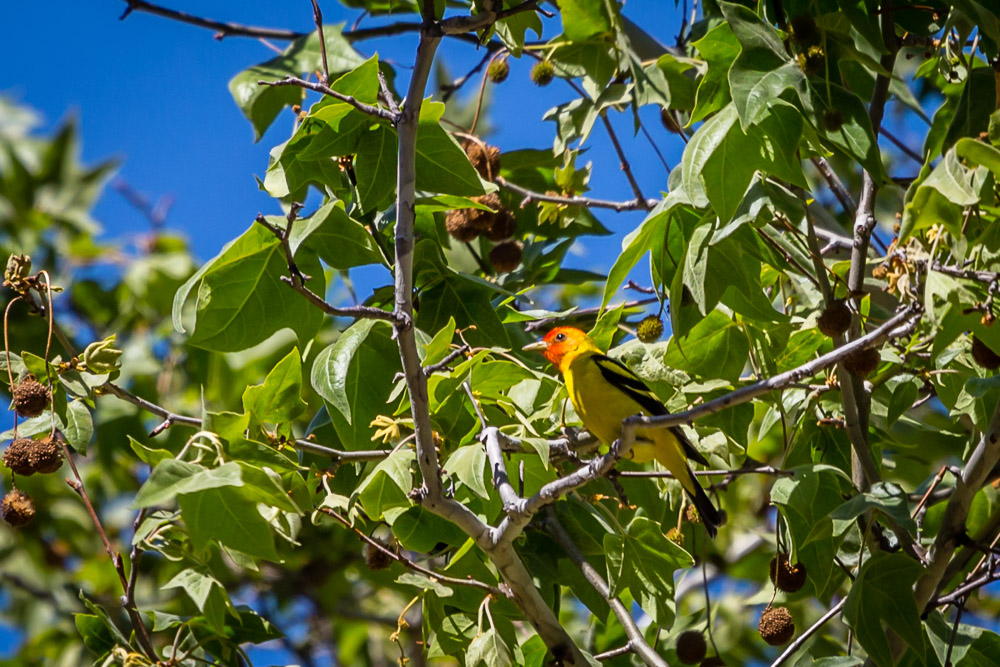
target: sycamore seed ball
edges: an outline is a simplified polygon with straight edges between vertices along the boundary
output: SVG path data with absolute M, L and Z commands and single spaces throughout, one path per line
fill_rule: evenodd
M 844 124 L 844 120 L 842 112 L 839 109 L 831 108 L 825 111 L 822 118 L 824 129 L 828 132 L 836 132 L 840 130 Z
M 532 68 L 530 76 L 531 80 L 538 86 L 547 86 L 554 79 L 555 73 L 554 65 L 549 61 L 540 61 Z
M 40 383 L 34 378 L 29 376 L 28 378 L 15 385 L 13 389 L 13 401 L 15 409 L 20 417 L 29 418 L 38 416 L 48 407 L 51 396 L 48 388 Z
M 704 636 L 701 632 L 694 630 L 689 630 L 682 633 L 679 637 L 677 643 L 676 652 L 679 660 L 685 664 L 697 664 L 705 657 L 707 646 Z
M 50 436 L 40 440 L 36 440 L 29 438 L 19 438 L 14 440 L 4 453 L 3 462 L 14 473 L 23 476 L 29 476 L 36 473 L 45 474 L 55 472 L 61 467 L 63 460 L 62 450 L 58 442 Z
M 642 319 L 638 324 L 636 334 L 638 339 L 644 343 L 653 343 L 660 339 L 664 330 L 664 326 L 662 321 L 657 315 L 649 315 Z
M 477 140 L 467 139 L 461 144 L 470 162 L 480 175 L 483 178 L 490 181 L 494 180 L 499 174 L 501 164 L 500 159 L 500 151 L 498 147 L 488 145 Z
M 707 658 L 700 663 L 700 667 L 725 667 L 726 663 L 718 656 L 713 656 Z
M 492 265 L 498 272 L 507 273 L 514 271 L 521 263 L 523 256 L 522 244 L 517 241 L 507 241 L 496 245 L 492 248 L 489 254 L 489 260 Z
M 393 560 L 391 556 L 384 551 L 369 543 L 366 543 L 364 555 L 366 564 L 369 569 L 376 571 L 385 570 L 392 564 Z
M 473 201 L 488 207 L 493 210 L 467 209 L 466 212 L 469 224 L 480 232 L 484 232 L 492 227 L 498 214 L 496 212 L 502 208 L 502 203 L 498 194 L 494 192 L 482 196 L 474 197 Z
M 506 57 L 492 61 L 487 68 L 487 75 L 492 82 L 499 84 L 506 80 L 509 74 L 510 69 Z
M 794 622 L 788 609 L 783 607 L 767 608 L 762 614 L 758 626 L 759 633 L 766 643 L 772 646 L 778 646 L 786 644 L 794 636 L 795 630 Z
M 830 303 L 822 312 L 818 320 L 817 325 L 820 331 L 827 336 L 833 338 L 842 335 L 849 329 L 851 322 L 851 312 L 844 299 L 839 299 Z
M 507 207 L 502 207 L 494 218 L 492 226 L 483 232 L 483 236 L 494 242 L 500 242 L 508 239 L 514 236 L 517 231 L 517 223 L 514 215 Z
M 818 37 L 818 31 L 816 22 L 811 16 L 805 15 L 800 15 L 791 19 L 790 23 L 792 39 L 799 45 L 806 45 L 811 43 Z
M 878 349 L 874 348 L 867 348 L 853 353 L 844 359 L 843 363 L 846 370 L 853 375 L 862 378 L 866 377 L 876 370 L 880 361 L 880 357 Z
M 976 363 L 983 368 L 989 370 L 995 370 L 1000 368 L 1000 355 L 998 355 L 988 346 L 978 338 L 972 337 L 972 356 Z
M 18 527 L 26 525 L 34 518 L 35 512 L 34 504 L 29 495 L 19 490 L 15 489 L 6 494 L 0 502 L 0 512 L 7 523 L 13 527 Z
M 475 239 L 480 233 L 478 229 L 469 224 L 467 209 L 449 211 L 446 216 L 445 226 L 449 234 L 458 241 L 463 242 L 469 242 Z
M 794 566 L 791 565 L 786 554 L 781 553 L 771 559 L 769 569 L 769 574 L 771 582 L 780 590 L 784 592 L 792 593 L 801 589 L 805 583 L 806 579 L 806 569 L 804 565 L 799 563 Z

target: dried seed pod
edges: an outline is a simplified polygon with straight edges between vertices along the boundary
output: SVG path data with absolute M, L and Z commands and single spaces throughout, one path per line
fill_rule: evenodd
M 35 473 L 46 474 L 54 472 L 62 466 L 63 456 L 60 444 L 50 436 L 40 440 L 36 440 L 29 438 L 19 438 L 13 441 L 4 453 L 3 458 L 4 464 L 16 474 L 24 476 L 29 476 Z
M 800 67 L 807 75 L 812 75 L 817 76 L 825 74 L 826 64 L 825 52 L 821 46 L 816 45 L 810 47 L 797 55 L 797 60 Z
M 483 179 L 492 181 L 499 175 L 500 167 L 500 151 L 498 147 L 488 145 L 476 140 L 471 139 L 467 139 L 461 144 L 464 150 L 471 163 Z
M 497 217 L 497 213 L 502 207 L 502 203 L 498 194 L 495 192 L 475 197 L 472 200 L 488 207 L 493 210 L 471 209 L 466 209 L 467 217 L 470 225 L 480 232 L 484 232 L 492 227 Z
M 7 523 L 14 527 L 19 527 L 27 524 L 34 518 L 35 512 L 34 504 L 30 497 L 25 493 L 17 489 L 14 489 L 7 493 L 0 502 L 0 512 Z
M 679 660 L 685 664 L 694 664 L 698 663 L 705 657 L 707 649 L 706 641 L 702 632 L 694 630 L 689 630 L 682 633 L 679 637 L 677 643 L 676 652 Z
M 489 254 L 489 260 L 492 265 L 498 272 L 507 273 L 514 271 L 521 263 L 523 256 L 522 244 L 518 241 L 507 241 L 496 245 L 492 248 Z
M 510 71 L 509 64 L 506 57 L 502 57 L 491 62 L 487 69 L 487 75 L 492 82 L 497 84 L 501 83 L 507 79 Z
M 494 242 L 499 242 L 513 237 L 517 231 L 517 223 L 514 215 L 507 207 L 501 207 L 499 211 L 494 218 L 492 226 L 483 232 L 483 236 Z
M 14 406 L 19 416 L 26 418 L 31 418 L 40 415 L 48 406 L 51 399 L 49 388 L 39 383 L 34 377 L 30 376 L 24 380 L 14 385 L 12 393 Z
M 553 79 L 555 75 L 555 69 L 553 64 L 549 61 L 540 61 L 532 68 L 530 76 L 532 82 L 539 86 L 547 86 Z
M 460 209 L 447 212 L 445 225 L 448 232 L 452 237 L 461 242 L 469 242 L 477 238 L 480 233 L 478 229 L 469 224 L 467 213 L 468 209 Z
M 818 320 L 817 325 L 820 331 L 827 336 L 834 338 L 844 334 L 849 329 L 851 322 L 851 312 L 844 299 L 838 299 L 830 303 L 822 312 Z
M 395 560 L 383 550 L 376 547 L 370 543 L 366 543 L 364 555 L 366 566 L 371 570 L 378 571 L 387 569 Z
M 783 607 L 768 607 L 761 615 L 758 626 L 759 633 L 766 643 L 772 646 L 779 646 L 787 643 L 794 636 L 795 630 L 794 622 L 788 609 Z
M 644 343 L 653 343 L 660 339 L 664 330 L 664 326 L 662 321 L 657 315 L 648 315 L 639 322 L 636 334 L 638 339 Z
M 989 370 L 995 370 L 1000 368 L 1000 355 L 998 355 L 988 346 L 978 338 L 972 337 L 972 356 L 976 363 L 983 368 Z
M 726 663 L 718 656 L 712 656 L 705 659 L 701 662 L 699 667 L 725 667 Z
M 672 527 L 667 531 L 665 535 L 667 539 L 679 546 L 683 547 L 685 540 L 684 535 L 682 531 L 676 527 Z
M 843 361 L 845 369 L 851 374 L 862 378 L 866 377 L 876 370 L 880 361 L 880 357 L 878 349 L 874 348 L 866 348 L 868 349 L 859 350 L 846 357 Z
M 769 567 L 769 576 L 772 583 L 780 590 L 784 592 L 792 593 L 801 589 L 805 583 L 807 574 L 805 566 L 801 563 L 798 563 L 794 566 L 791 565 L 786 554 L 780 553 L 771 559 Z

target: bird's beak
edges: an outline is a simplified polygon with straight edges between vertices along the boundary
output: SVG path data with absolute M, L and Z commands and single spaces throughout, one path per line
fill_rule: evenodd
M 543 340 L 540 340 L 530 344 L 526 345 L 521 349 L 524 351 L 543 351 L 547 349 L 548 343 Z

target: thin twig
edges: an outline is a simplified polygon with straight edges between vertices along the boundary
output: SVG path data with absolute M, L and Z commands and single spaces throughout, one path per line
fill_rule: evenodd
M 600 117 L 605 127 L 620 162 L 620 168 L 624 172 L 629 183 L 634 193 L 636 202 L 645 202 L 646 200 L 632 172 L 632 170 L 610 121 L 607 116 L 606 111 L 601 111 Z
M 423 372 L 428 377 L 434 373 L 443 370 L 450 370 L 449 365 L 456 359 L 464 355 L 471 349 L 467 343 L 460 346 L 453 350 L 440 361 L 436 363 L 424 367 Z
M 252 37 L 283 40 L 293 40 L 306 35 L 304 33 L 288 30 L 272 28 L 241 25 L 241 24 L 213 20 L 156 5 L 145 0 L 125 0 L 127 6 L 120 19 L 124 20 L 134 11 L 152 14 L 189 24 L 217 31 L 216 39 L 221 39 L 227 36 L 235 36 Z
M 326 46 L 323 28 L 323 16 L 317 0 L 311 0 L 313 11 L 314 20 L 317 30 L 317 34 L 320 46 L 323 75 L 322 84 L 328 85 L 330 81 L 330 76 Z
M 331 508 L 320 507 L 319 511 L 334 518 L 351 530 L 363 541 L 377 549 L 387 556 L 409 569 L 427 576 L 433 580 L 448 585 L 455 585 L 475 587 L 486 591 L 499 599 L 503 597 L 502 591 L 496 587 L 472 578 L 462 579 L 446 576 L 423 567 L 389 549 L 377 540 L 372 538 L 351 524 L 349 520 Z
M 637 210 L 651 210 L 659 203 L 655 199 L 640 199 L 624 202 L 611 201 L 579 196 L 565 196 L 536 192 L 510 182 L 502 177 L 496 177 L 495 182 L 499 185 L 524 197 L 522 205 L 532 202 L 548 202 L 566 205 L 576 205 L 591 208 L 602 208 L 614 210 L 618 212 Z
M 918 163 L 918 164 L 923 165 L 924 161 L 923 157 L 895 136 L 884 127 L 879 127 L 879 133 L 888 139 L 905 155 Z
M 362 102 L 351 96 L 339 92 L 320 82 L 311 82 L 295 76 L 287 76 L 282 79 L 269 81 L 265 80 L 257 80 L 258 85 L 274 87 L 293 86 L 321 93 L 346 103 L 365 114 L 394 123 L 397 121 L 397 115 L 386 109 Z

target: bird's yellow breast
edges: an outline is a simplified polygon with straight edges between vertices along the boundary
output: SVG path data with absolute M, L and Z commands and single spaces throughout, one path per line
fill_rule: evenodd
M 640 405 L 625 394 L 610 387 L 593 358 L 593 354 L 584 353 L 570 360 L 567 366 L 569 372 L 563 371 L 567 391 L 570 399 L 585 428 L 605 444 L 610 444 L 620 436 L 622 419 L 638 414 L 649 415 Z

